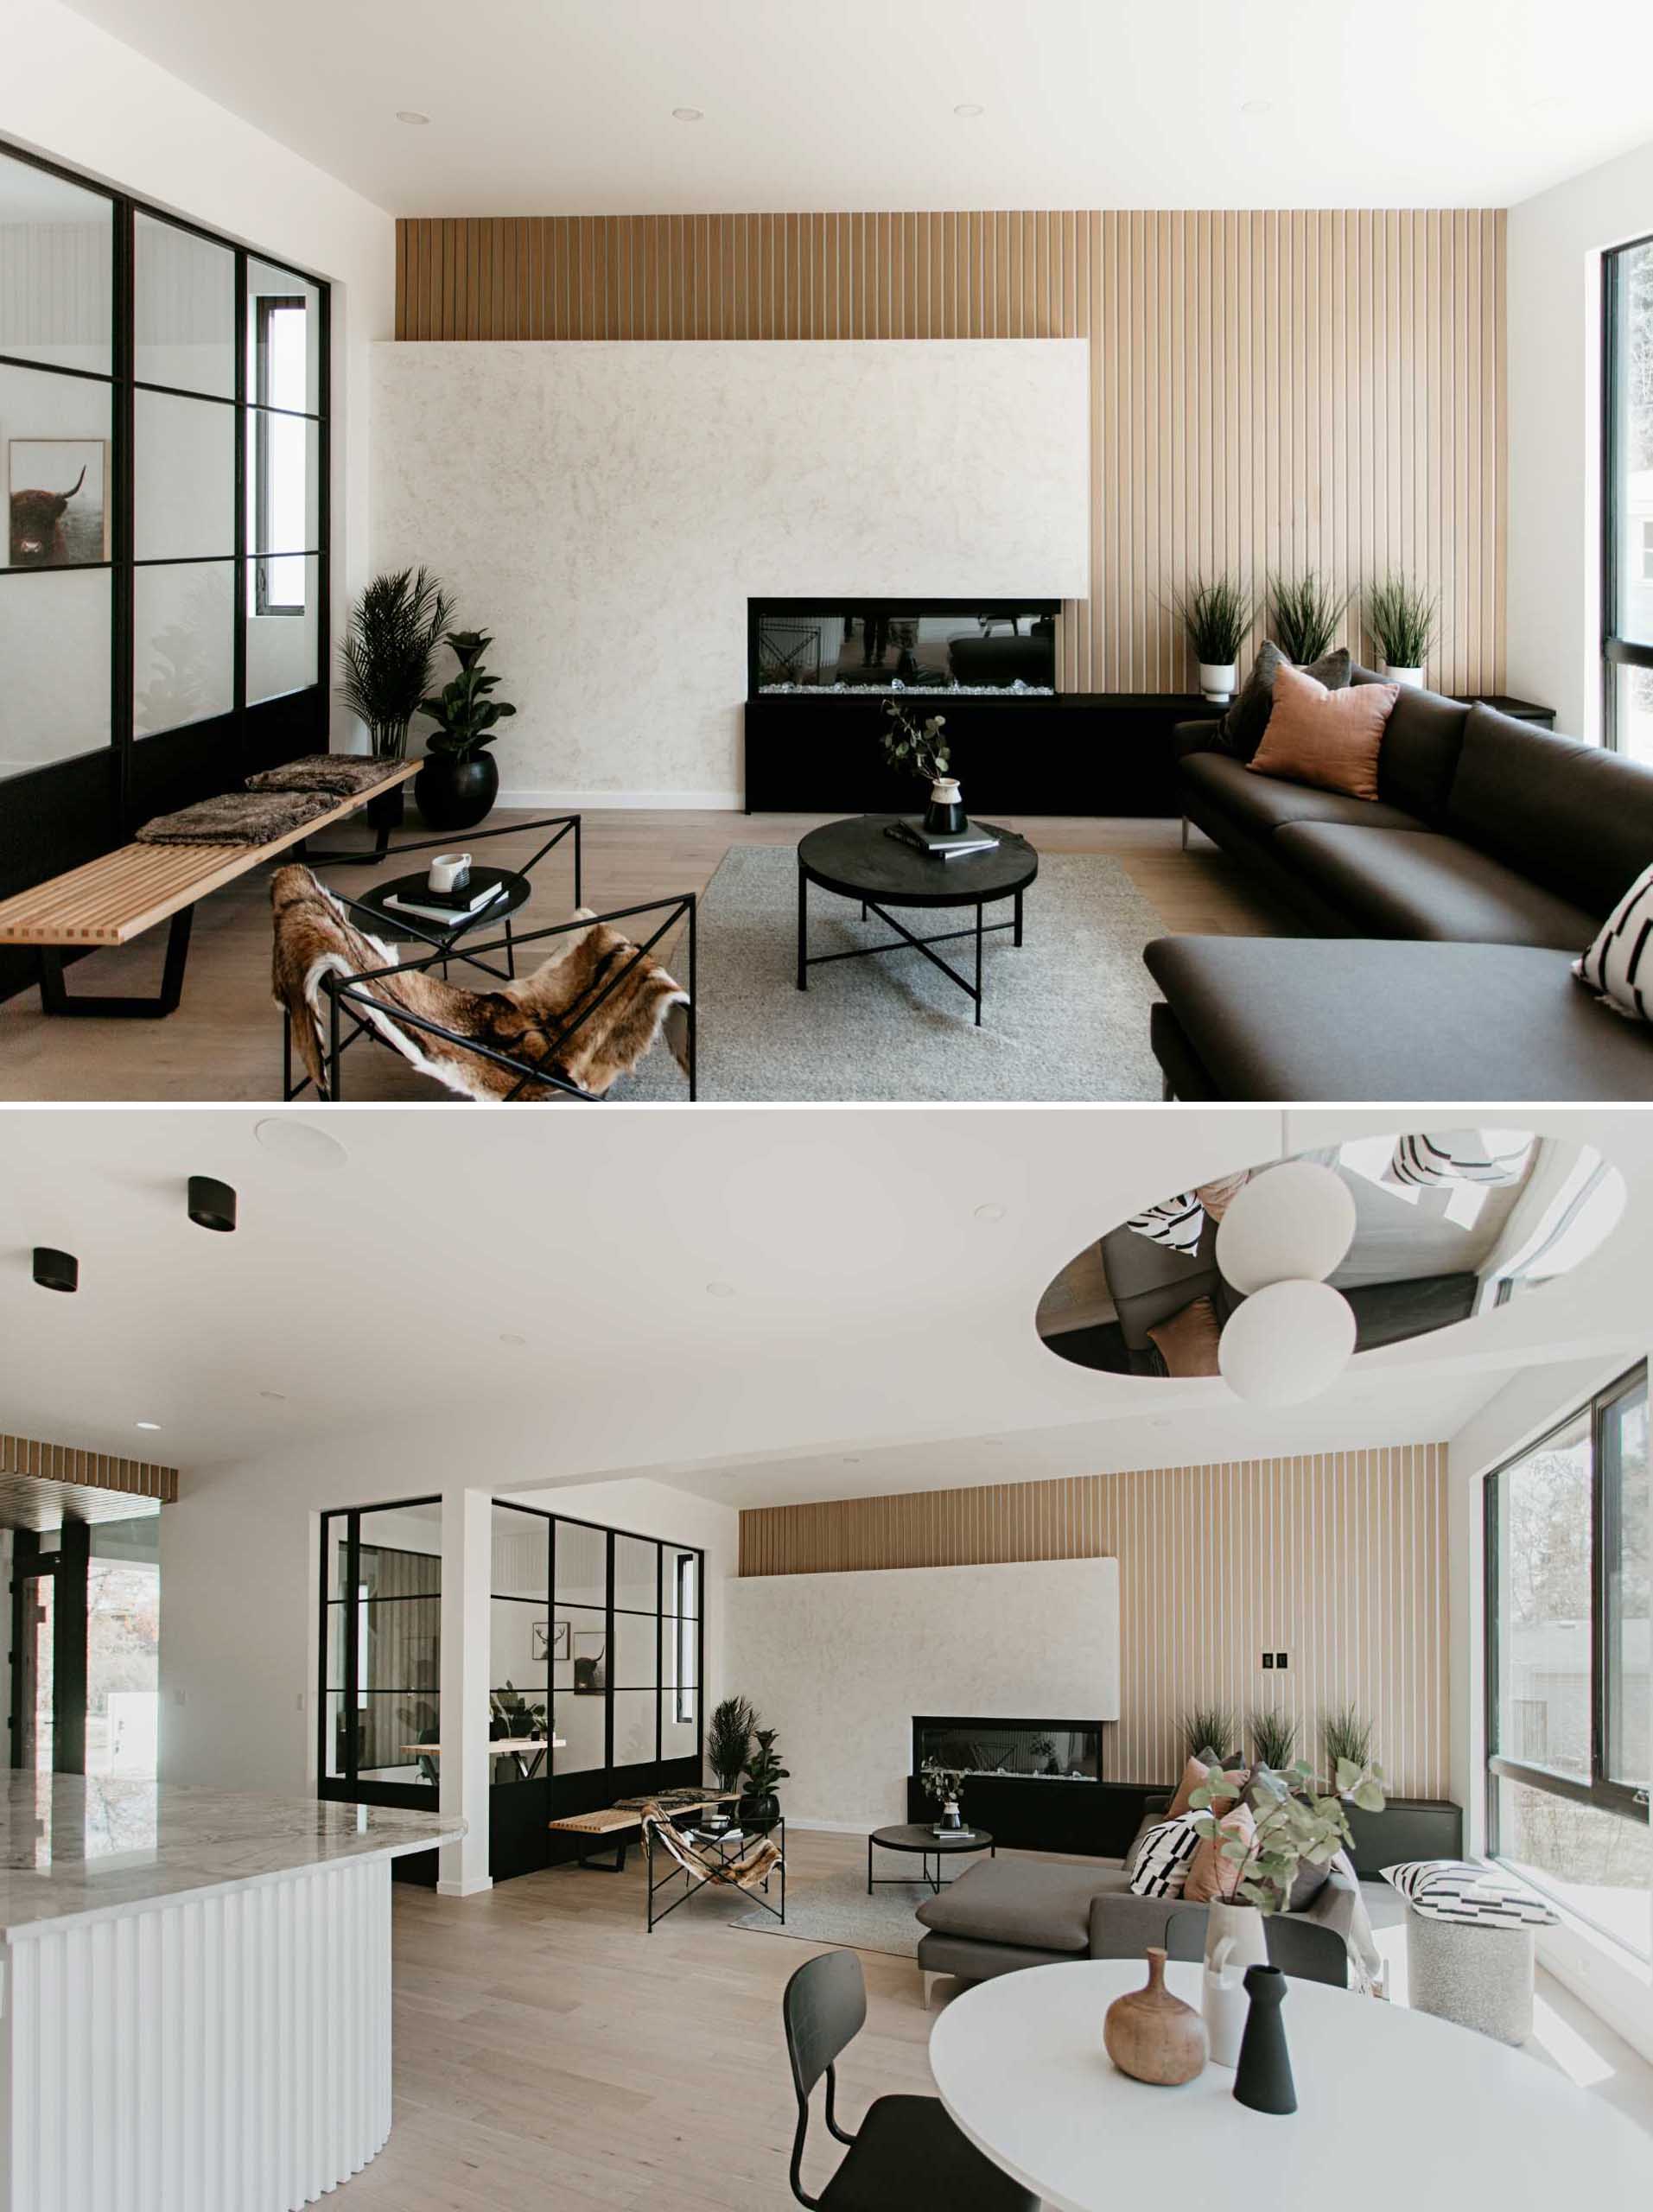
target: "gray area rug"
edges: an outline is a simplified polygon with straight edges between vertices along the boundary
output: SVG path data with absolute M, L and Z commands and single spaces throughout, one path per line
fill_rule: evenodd
M 881 1885 L 867 1896 L 864 1868 L 841 1872 L 822 1879 L 793 1883 L 788 1890 L 785 1925 L 760 1910 L 731 1919 L 728 1924 L 740 1930 L 788 1936 L 800 1941 L 914 1958 L 923 1925 L 914 1917 L 917 1906 L 933 1894 L 927 1885 L 917 1881 L 887 1888 Z
M 700 1096 L 711 1101 L 1141 1101 L 1160 1097 L 1160 1074 L 1148 1046 L 1148 1010 L 1157 994 L 1141 958 L 1144 945 L 1167 928 L 1118 860 L 1103 855 L 1042 855 L 1039 877 L 1027 894 L 1024 946 L 1014 948 L 1008 931 L 985 941 L 983 1027 L 976 1028 L 970 1001 L 912 949 L 811 969 L 807 994 L 795 988 L 797 867 L 792 846 L 734 848 L 717 868 L 701 906 L 698 947 Z M 811 887 L 811 953 L 823 953 L 890 938 L 875 919 L 862 924 L 858 906 Z M 610 1096 L 617 1100 L 681 1099 L 681 1076 L 659 1051 Z M 969 910 L 900 917 L 924 934 L 964 925 Z M 973 970 L 974 944 L 966 939 L 940 951 L 966 975 Z M 988 919 L 1009 917 L 1008 902 Z

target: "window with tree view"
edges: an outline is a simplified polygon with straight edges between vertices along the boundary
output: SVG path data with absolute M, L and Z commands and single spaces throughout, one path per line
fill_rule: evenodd
M 1605 421 L 1604 630 L 1605 698 L 1605 729 L 1609 744 L 1640 760 L 1653 762 L 1653 238 L 1618 249 L 1604 257 Z
M 1486 1482 L 1489 1848 L 1574 1914 L 1643 1958 L 1652 1957 L 1653 1855 L 1649 1830 L 1650 1571 L 1647 1377 L 1643 1368 L 1603 1394 Z

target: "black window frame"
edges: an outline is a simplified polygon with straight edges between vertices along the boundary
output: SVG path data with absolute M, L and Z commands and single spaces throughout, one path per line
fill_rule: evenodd
M 317 1674 L 317 1795 L 324 1800 L 427 1808 L 438 1803 L 439 1783 L 395 1783 L 360 1779 L 357 1768 L 355 1738 L 351 1733 L 345 1774 L 329 1774 L 329 1695 L 342 1694 L 346 1713 L 356 1712 L 359 1687 L 360 1626 L 360 1520 L 364 1516 L 443 1504 L 439 1494 L 372 1502 L 358 1507 L 325 1510 L 321 1516 Z M 346 1607 L 345 1684 L 341 1694 L 327 1681 L 330 1605 L 340 1602 Z M 330 1598 L 328 1567 L 332 1525 L 344 1522 L 346 1563 L 341 1597 Z M 436 1592 L 423 1593 L 441 1599 L 441 1574 Z
M 1620 283 L 1618 274 L 1626 257 L 1653 247 L 1653 232 L 1605 251 L 1601 257 L 1601 565 L 1602 741 L 1605 748 L 1617 749 L 1619 670 L 1627 667 L 1653 671 L 1653 642 L 1626 639 L 1616 632 L 1618 603 L 1620 520 L 1618 505 L 1618 375 Z
M 1634 1392 L 1649 1390 L 1649 1368 L 1644 1360 L 1619 1376 L 1485 1474 L 1483 1484 L 1483 1515 L 1485 1813 L 1487 1857 L 1500 1859 L 1498 1781 L 1505 1780 L 1646 1826 L 1649 1816 L 1649 1787 L 1613 1781 L 1608 1772 L 1607 1599 L 1603 1550 L 1610 1504 L 1602 1478 L 1604 1426 L 1610 1411 Z M 1591 1443 L 1591 1655 L 1590 1778 L 1586 1781 L 1561 1774 L 1549 1768 L 1505 1756 L 1499 1748 L 1499 1482 L 1534 1454 L 1587 1416 Z
M 107 560 L 0 569 L 0 588 L 29 588 L 23 579 L 73 569 L 107 570 L 111 575 L 109 741 L 0 779 L 7 812 L 22 832 L 25 850 L 0 852 L 0 896 L 35 882 L 95 850 L 108 850 L 153 815 L 188 798 L 235 787 L 246 772 L 327 745 L 331 651 L 331 286 L 283 255 L 264 251 L 0 137 L 0 156 L 51 176 L 107 203 L 111 212 L 111 358 L 106 373 L 0 351 L 0 367 L 100 383 L 110 396 Z M 317 650 L 312 677 L 296 690 L 249 703 L 247 696 L 248 575 L 260 562 L 247 539 L 249 422 L 259 411 L 301 412 L 317 425 L 317 524 L 315 545 L 291 550 L 315 562 Z M 139 391 L 231 408 L 234 422 L 234 505 L 229 551 L 193 558 L 137 557 L 134 527 L 135 397 Z M 233 595 L 231 705 L 225 711 L 167 729 L 137 734 L 134 729 L 137 573 L 139 568 L 215 564 L 231 568 Z M 234 257 L 234 372 L 230 394 L 187 390 L 136 375 L 136 226 L 140 216 L 200 239 Z M 249 387 L 248 272 L 250 264 L 290 277 L 315 291 L 318 317 L 315 410 L 266 410 Z M 86 781 L 89 765 L 108 763 L 111 782 L 106 799 Z
M 248 418 L 254 433 L 251 477 L 256 537 L 258 546 L 268 546 L 271 449 L 261 429 L 271 415 L 290 415 L 295 411 L 273 406 L 269 397 L 270 327 L 274 313 L 296 309 L 308 313 L 309 302 L 301 295 L 259 295 L 253 329 L 254 400 Z M 304 604 L 279 601 L 271 597 L 269 588 L 269 564 L 273 558 L 314 557 L 316 550 L 311 547 L 296 554 L 284 548 L 277 553 L 251 551 L 250 563 L 256 617 L 302 617 L 307 610 Z

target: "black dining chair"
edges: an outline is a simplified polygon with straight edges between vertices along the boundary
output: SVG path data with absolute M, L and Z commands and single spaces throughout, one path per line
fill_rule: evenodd
M 1264 1915 L 1263 1924 L 1269 1962 L 1287 1975 L 1346 1988 L 1348 1985 L 1348 1954 L 1344 1938 L 1335 1930 L 1301 1917 Z M 1187 1961 L 1204 1961 L 1207 1911 L 1202 1905 L 1186 1905 L 1173 1911 L 1167 1920 L 1164 1945 L 1169 1959 Z
M 798 2107 L 790 2174 L 791 2189 L 799 2203 L 835 2212 L 1038 2212 L 1039 2200 L 984 2157 L 961 2134 L 937 2098 L 895 2094 L 875 2099 L 853 2135 L 837 2124 L 835 2062 L 866 2023 L 866 1995 L 861 1967 L 853 1951 L 836 1950 L 810 1960 L 792 1974 L 783 1994 L 783 2018 Z M 818 2197 L 806 2193 L 800 2177 L 812 2093 L 825 2075 L 824 2119 L 828 2130 L 848 2151 Z

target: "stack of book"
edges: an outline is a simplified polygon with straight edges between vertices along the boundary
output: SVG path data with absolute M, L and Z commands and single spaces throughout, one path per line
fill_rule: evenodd
M 467 920 L 505 895 L 505 885 L 498 880 L 479 886 L 467 883 L 462 890 L 440 893 L 422 884 L 416 892 L 386 893 L 382 903 L 388 909 L 451 926 Z
M 994 850 L 1001 842 L 998 835 L 982 825 L 967 823 L 962 831 L 938 833 L 925 830 L 921 819 L 904 817 L 889 826 L 886 834 L 934 858 L 949 860 Z

